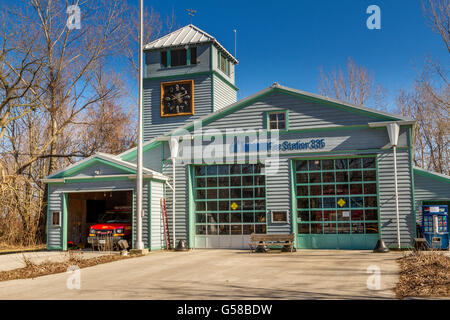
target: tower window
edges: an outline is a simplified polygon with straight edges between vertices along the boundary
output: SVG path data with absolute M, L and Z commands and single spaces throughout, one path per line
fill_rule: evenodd
M 192 47 L 191 49 L 190 47 L 190 64 L 192 65 L 197 64 L 197 49 L 196 47 Z
M 187 64 L 187 50 L 185 49 L 179 49 L 177 50 L 171 50 L 171 66 L 173 67 L 178 66 L 182 66 Z
M 163 67 L 167 67 L 168 66 L 167 63 L 167 51 L 162 51 L 161 54 L 161 63 Z
M 226 67 L 227 61 L 224 55 L 221 55 L 221 61 L 220 68 L 222 72 L 226 73 L 226 69 L 227 69 Z
M 161 53 L 161 63 L 162 67 L 166 68 L 189 65 L 193 64 L 197 64 L 197 47 L 193 47 L 188 49 L 182 49 L 163 51 Z
M 225 55 L 224 55 L 220 52 L 218 52 L 218 67 L 221 71 L 229 76 L 230 74 L 230 68 L 229 61 L 226 57 Z

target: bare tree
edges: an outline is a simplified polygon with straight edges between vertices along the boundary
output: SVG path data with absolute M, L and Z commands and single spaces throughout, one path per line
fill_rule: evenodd
M 449 134 L 450 124 L 448 110 L 449 112 L 449 105 L 450 91 L 448 87 L 440 90 L 442 91 L 433 90 L 433 94 L 428 88 L 430 83 L 421 78 L 415 82 L 414 89 L 410 92 L 402 90 L 397 98 L 397 106 L 400 112 L 404 115 L 417 120 L 414 133 L 415 145 L 414 164 L 425 169 L 446 174 L 450 173 L 449 165 L 450 153 Z M 439 98 L 434 97 L 437 93 Z
M 4 16 L 16 23 L 4 24 L 6 31 L 0 34 L 0 51 L 2 44 L 4 49 L 0 54 L 0 119 L 1 123 L 0 154 L 0 243 L 5 241 L 27 245 L 44 238 L 47 190 L 41 179 L 59 169 L 98 151 L 119 153 L 129 148 L 134 142 L 134 126 L 132 112 L 135 103 L 129 103 L 135 93 L 132 89 L 133 65 L 124 53 L 124 42 L 128 43 L 129 55 L 137 56 L 137 39 L 130 26 L 137 21 L 137 11 L 122 0 L 93 0 L 78 2 L 82 15 L 81 29 L 69 30 L 66 24 L 68 16 L 66 11 L 70 1 L 34 0 L 25 0 L 19 8 L 0 5 Z M 153 35 L 161 32 L 156 18 L 148 28 L 154 30 Z
M 4 135 L 7 128 L 8 124 L 24 116 L 36 108 L 36 99 L 32 99 L 30 94 L 35 84 L 35 80 L 40 68 L 40 59 L 31 57 L 34 49 L 34 44 L 33 39 L 29 39 L 23 47 L 20 35 L 9 27 L 12 22 L 7 15 L 2 14 L 1 19 L 2 23 L 0 31 L 1 50 L 0 53 L 0 141 Z
M 423 168 L 445 174 L 450 174 L 449 164 L 450 160 L 449 142 L 450 132 L 450 121 L 449 117 L 450 101 L 450 84 L 448 80 L 448 65 L 442 64 L 435 58 L 427 56 L 424 61 L 423 69 L 419 71 L 411 90 L 402 90 L 397 98 L 397 107 L 399 112 L 417 120 L 417 124 L 415 128 L 415 145 L 414 164 Z M 448 53 L 450 53 L 449 45 L 450 29 L 450 4 L 448 0 L 422 0 L 422 9 L 432 29 L 441 36 Z
M 371 102 L 378 109 L 386 109 L 387 105 L 385 102 L 386 90 L 380 85 L 375 83 L 374 78 L 372 73 L 362 66 L 358 66 L 353 59 L 349 57 L 347 61 L 345 72 L 340 67 L 338 70 L 334 69 L 330 71 L 324 71 L 322 67 L 319 70 L 319 93 L 327 97 L 331 97 L 349 103 L 357 105 L 365 105 Z
M 433 31 L 434 31 L 440 35 L 446 46 L 449 53 L 450 53 L 450 4 L 449 0 L 422 0 L 422 7 L 425 15 Z

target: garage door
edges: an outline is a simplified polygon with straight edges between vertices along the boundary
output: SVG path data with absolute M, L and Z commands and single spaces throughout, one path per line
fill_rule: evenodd
M 298 248 L 350 249 L 373 249 L 378 239 L 378 215 L 377 178 L 376 157 L 371 157 L 340 158 L 330 159 L 309 159 L 296 161 L 296 173 L 295 177 L 297 205 L 297 214 Z
M 248 248 L 248 241 L 251 233 L 266 233 L 266 182 L 263 164 L 234 164 L 230 165 L 202 165 L 194 167 L 195 235 L 195 248 Z

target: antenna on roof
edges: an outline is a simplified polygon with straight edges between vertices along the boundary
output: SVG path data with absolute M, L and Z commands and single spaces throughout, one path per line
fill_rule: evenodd
M 196 13 L 198 11 L 191 9 L 186 9 L 186 12 L 187 10 L 189 17 L 190 15 L 190 24 L 192 24 L 192 18 Z
M 236 29 L 232 30 L 234 31 L 235 37 L 235 45 L 234 56 L 237 60 L 237 31 Z

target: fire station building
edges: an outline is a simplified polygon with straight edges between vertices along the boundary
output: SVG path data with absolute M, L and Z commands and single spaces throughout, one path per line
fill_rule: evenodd
M 283 86 L 277 83 L 237 102 L 235 81 L 237 61 L 214 37 L 191 24 L 145 45 L 144 104 L 144 151 L 143 242 L 150 251 L 166 248 L 165 227 L 167 223 L 171 241 L 186 240 L 190 248 L 248 248 L 250 233 L 294 233 L 296 249 L 372 249 L 381 237 L 389 247 L 411 247 L 421 220 L 422 204 L 447 204 L 450 200 L 450 177 L 413 167 L 415 121 L 401 116 L 351 104 Z M 101 214 L 119 208 L 129 212 L 134 242 L 136 223 L 136 148 L 117 155 L 98 153 L 45 178 L 48 185 L 48 234 L 47 249 L 52 250 L 67 250 L 67 242 L 85 243 L 89 228 Z M 162 198 L 167 200 L 167 222 L 161 208 Z

